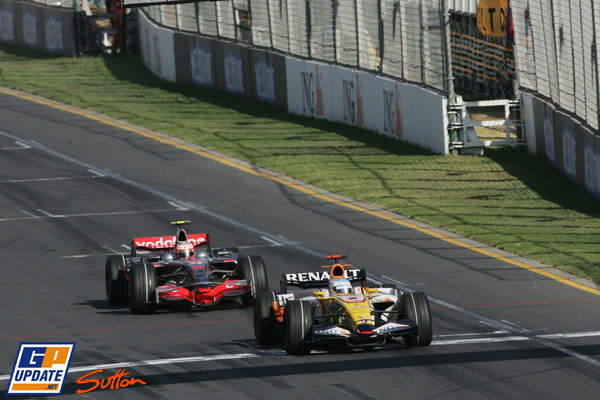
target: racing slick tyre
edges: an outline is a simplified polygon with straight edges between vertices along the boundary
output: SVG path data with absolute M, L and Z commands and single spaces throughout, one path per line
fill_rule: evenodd
M 254 325 L 255 339 L 259 345 L 274 345 L 277 341 L 277 322 L 274 315 L 273 302 L 277 300 L 274 292 L 261 292 L 256 295 L 254 306 Z
M 132 313 L 137 314 L 147 314 L 152 313 L 156 310 L 155 292 L 157 277 L 155 267 L 144 262 L 140 262 L 132 265 L 129 275 L 129 306 Z
M 253 306 L 256 295 L 261 292 L 265 292 L 269 290 L 266 268 L 262 257 L 256 255 L 243 257 L 241 258 L 238 266 L 239 272 L 241 278 L 249 281 L 251 285 L 251 291 L 246 293 L 241 296 L 241 301 L 244 306 Z
M 298 300 L 293 300 L 286 303 L 284 314 L 284 347 L 287 354 L 300 356 L 309 354 L 313 347 L 313 336 L 314 310 L 312 306 L 309 302 Z
M 105 284 L 108 303 L 111 305 L 123 305 L 127 304 L 128 294 L 128 283 L 125 274 L 125 266 L 124 257 L 121 255 L 108 255 L 105 265 Z
M 404 293 L 401 298 L 402 309 L 404 317 L 415 321 L 417 325 L 417 331 L 403 336 L 403 339 L 407 347 L 428 346 L 431 344 L 433 336 L 432 321 L 429 302 L 427 296 L 422 292 Z

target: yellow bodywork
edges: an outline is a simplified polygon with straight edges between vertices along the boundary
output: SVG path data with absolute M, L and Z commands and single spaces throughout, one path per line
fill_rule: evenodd
M 321 291 L 312 292 L 320 304 L 323 315 L 340 314 L 331 318 L 329 322 L 353 331 L 356 330 L 358 325 L 364 324 L 375 325 L 374 317 L 371 312 L 370 301 L 370 293 L 375 292 L 377 289 L 362 289 L 363 294 L 355 294 L 335 296 L 325 296 L 325 292 Z

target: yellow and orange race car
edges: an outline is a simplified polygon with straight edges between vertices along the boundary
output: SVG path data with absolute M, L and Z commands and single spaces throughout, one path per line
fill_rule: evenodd
M 339 262 L 347 257 L 340 255 L 331 255 L 326 257 L 333 265 L 323 266 L 324 270 L 313 272 L 287 273 L 282 276 L 280 293 L 270 292 L 258 292 L 254 306 L 254 322 L 255 338 L 259 345 L 275 345 L 282 342 L 286 353 L 293 355 L 308 355 L 315 346 L 334 346 L 351 348 L 364 347 L 374 347 L 404 342 L 407 347 L 430 345 L 433 337 L 431 313 L 427 296 L 421 292 L 402 292 L 393 285 L 371 288 L 367 286 L 366 271 Z M 301 292 L 288 291 L 290 287 L 311 290 L 306 296 L 301 297 Z

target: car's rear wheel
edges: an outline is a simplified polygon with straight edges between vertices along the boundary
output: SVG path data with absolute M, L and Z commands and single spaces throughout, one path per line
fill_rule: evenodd
M 299 300 L 293 300 L 286 303 L 284 314 L 284 346 L 287 353 L 291 355 L 307 355 L 312 351 L 313 345 L 313 336 L 314 310 L 311 304 L 307 302 Z
M 274 345 L 277 341 L 277 322 L 274 313 L 273 303 L 276 299 L 274 292 L 261 292 L 256 295 L 254 306 L 254 323 L 255 339 L 259 345 Z
M 417 331 L 406 335 L 403 338 L 407 347 L 428 346 L 431 344 L 433 337 L 433 327 L 429 302 L 427 296 L 422 292 L 413 292 L 403 294 L 401 298 L 403 316 L 408 319 L 411 319 L 415 321 L 417 325 Z
M 250 306 L 254 304 L 254 300 L 258 293 L 269 291 L 268 281 L 265 263 L 261 257 L 257 255 L 250 256 L 242 257 L 239 262 L 238 268 L 241 279 L 247 280 L 250 282 L 251 290 L 241 296 L 241 300 L 244 306 Z
M 128 283 L 125 274 L 125 263 L 123 255 L 108 255 L 105 265 L 105 282 L 107 298 L 110 305 L 122 305 L 127 303 L 128 293 Z
M 129 272 L 129 306 L 131 311 L 136 314 L 144 314 L 153 313 L 156 308 L 155 292 L 157 276 L 156 275 L 156 271 L 154 266 L 145 262 L 139 262 L 132 265 Z

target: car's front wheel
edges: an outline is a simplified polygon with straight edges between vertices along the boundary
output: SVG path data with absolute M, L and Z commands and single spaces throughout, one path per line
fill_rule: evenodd
M 402 295 L 401 300 L 403 316 L 406 318 L 414 320 L 417 325 L 417 331 L 406 335 L 403 338 L 407 347 L 428 346 L 431 344 L 433 337 L 433 330 L 431 314 L 429 302 L 427 296 L 422 292 L 411 292 Z
M 258 293 L 265 292 L 269 290 L 266 268 L 265 264 L 261 256 L 255 255 L 251 256 L 242 257 L 239 262 L 238 268 L 241 279 L 248 280 L 252 289 L 241 296 L 241 300 L 244 306 L 250 306 L 254 304 L 255 298 Z
M 307 355 L 312 351 L 313 345 L 314 310 L 312 306 L 309 302 L 298 300 L 293 300 L 286 303 L 284 314 L 284 346 L 287 353 L 291 355 Z
M 155 291 L 157 278 L 156 271 L 154 266 L 145 262 L 139 262 L 133 264 L 130 269 L 129 276 L 129 306 L 132 313 L 139 314 L 146 314 L 153 313 L 156 308 Z

